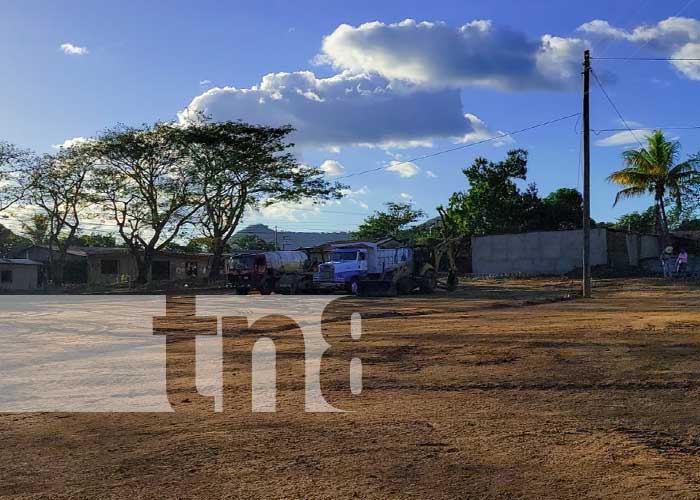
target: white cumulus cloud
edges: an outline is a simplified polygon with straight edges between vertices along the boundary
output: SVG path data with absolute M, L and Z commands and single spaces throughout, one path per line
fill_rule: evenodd
M 91 141 L 91 139 L 83 137 L 73 137 L 75 138 L 66 139 L 63 143 L 59 144 L 52 144 L 52 148 L 56 149 L 60 149 L 62 148 L 67 149 L 77 145 L 83 144 Z
M 403 162 L 395 160 L 392 160 L 386 170 L 398 173 L 400 177 L 407 178 L 412 177 L 416 175 L 420 172 L 420 168 L 414 163 L 410 162 Z
M 275 125 L 292 124 L 297 130 L 291 139 L 299 145 L 326 148 L 337 148 L 343 145 L 355 145 L 388 147 L 430 145 L 433 138 L 447 138 L 463 135 L 471 131 L 471 124 L 463 117 L 461 97 L 458 90 L 398 89 L 383 77 L 376 75 L 342 73 L 328 78 L 319 78 L 309 70 L 290 73 L 273 73 L 264 76 L 260 84 L 249 88 L 219 87 L 211 89 L 194 98 L 188 107 L 178 114 L 181 123 L 197 119 L 198 113 L 203 113 L 215 120 L 231 120 L 240 119 L 254 123 Z
M 511 91 L 577 89 L 580 82 L 580 59 L 587 42 L 579 38 L 561 37 L 549 34 L 533 37 L 521 31 L 497 25 L 488 20 L 473 20 L 461 26 L 451 26 L 443 22 L 420 22 L 407 19 L 398 23 L 371 22 L 354 26 L 342 24 L 324 38 L 315 62 L 332 66 L 337 74 L 323 78 L 310 71 L 268 73 L 255 85 L 244 88 L 229 86 L 212 88 L 193 98 L 188 107 L 178 113 L 180 122 L 192 121 L 200 112 L 217 120 L 240 120 L 277 126 L 290 123 L 296 130 L 290 139 L 302 148 L 312 147 L 329 151 L 339 151 L 341 147 L 354 146 L 388 148 L 431 148 L 436 140 L 493 135 L 480 120 L 465 112 L 460 90 L 465 86 L 476 85 Z M 513 141 L 507 136 L 496 144 L 503 145 Z
M 354 26 L 342 24 L 324 39 L 321 53 L 315 60 L 320 63 L 328 63 L 337 68 L 355 73 L 377 73 L 390 80 L 428 87 L 462 87 L 468 85 L 479 85 L 509 90 L 552 89 L 573 88 L 579 81 L 581 56 L 586 42 L 577 38 L 563 38 L 546 34 L 538 39 L 532 39 L 522 32 L 498 26 L 487 20 L 475 20 L 458 27 L 453 27 L 443 22 L 423 22 L 407 19 L 402 22 L 391 24 L 372 22 Z
M 319 169 L 329 176 L 334 177 L 343 175 L 345 172 L 345 167 L 339 162 L 335 160 L 326 160 L 320 165 Z
M 631 30 L 627 30 L 612 26 L 608 21 L 597 19 L 584 24 L 579 27 L 579 31 L 604 38 L 623 40 L 642 46 L 647 46 L 667 57 L 684 59 L 693 58 L 700 58 L 700 20 L 684 17 L 670 17 L 655 24 L 637 26 Z M 681 74 L 692 80 L 700 80 L 700 61 L 670 61 Z
M 87 55 L 89 52 L 87 47 L 83 47 L 75 45 L 67 42 L 60 45 L 60 48 L 65 55 L 80 56 Z
M 304 219 L 312 215 L 321 214 L 322 206 L 310 199 L 304 199 L 297 202 L 277 201 L 267 206 L 263 205 L 252 213 L 261 219 L 275 219 L 273 220 L 284 219 L 290 221 L 296 221 Z
M 619 146 L 632 144 L 637 145 L 641 141 L 643 144 L 647 138 L 654 132 L 647 129 L 631 129 L 631 131 L 621 131 L 599 140 L 594 143 L 598 146 Z
M 361 199 L 369 193 L 369 188 L 366 186 L 361 186 L 363 187 L 354 190 L 350 188 L 341 189 L 341 193 L 344 199 L 366 210 L 369 209 L 369 205 Z
M 511 136 L 500 130 L 495 131 L 491 131 L 485 123 L 476 115 L 469 113 L 464 114 L 466 120 L 470 122 L 472 131 L 460 137 L 455 141 L 458 143 L 468 143 L 497 138 L 492 142 L 494 146 L 498 147 L 514 143 L 515 141 Z

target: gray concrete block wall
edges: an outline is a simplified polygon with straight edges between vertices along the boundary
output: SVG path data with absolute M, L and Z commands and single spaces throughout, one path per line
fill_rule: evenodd
M 662 250 L 660 244 L 660 240 L 658 236 L 650 235 L 640 235 L 641 242 L 640 247 L 640 252 L 639 259 L 658 258 L 661 254 Z
M 583 247 L 583 235 L 581 230 L 495 235 L 471 238 L 473 274 L 509 274 L 513 273 L 534 274 L 562 274 L 581 267 Z M 592 229 L 591 234 L 591 265 L 607 265 L 607 245 L 605 229 Z

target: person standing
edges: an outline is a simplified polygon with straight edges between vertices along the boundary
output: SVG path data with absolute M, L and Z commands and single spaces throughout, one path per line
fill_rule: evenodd
M 671 265 L 671 256 L 673 252 L 673 246 L 667 246 L 662 253 L 660 257 L 661 265 L 664 278 L 668 278 L 672 276 Z
M 681 248 L 680 252 L 677 258 L 677 266 L 676 270 L 679 277 L 681 274 L 685 277 L 686 276 L 688 260 L 688 255 L 685 249 Z

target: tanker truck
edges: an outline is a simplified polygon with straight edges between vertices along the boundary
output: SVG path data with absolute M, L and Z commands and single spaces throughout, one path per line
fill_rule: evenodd
M 245 294 L 253 290 L 257 290 L 263 295 L 268 295 L 274 291 L 280 293 L 295 293 L 303 289 L 310 288 L 312 284 L 312 276 L 305 272 L 308 261 L 307 254 L 302 251 L 274 251 L 270 252 L 253 252 L 237 254 L 226 259 L 225 272 L 229 286 L 235 289 L 238 294 Z
M 368 241 L 334 245 L 330 255 L 330 261 L 321 264 L 314 276 L 314 286 L 318 289 L 344 290 L 351 294 L 363 296 L 388 296 L 409 293 L 417 289 L 424 293 L 433 293 L 437 284 L 437 276 L 433 267 L 423 256 L 425 252 L 408 247 L 387 249 L 381 248 L 375 243 Z

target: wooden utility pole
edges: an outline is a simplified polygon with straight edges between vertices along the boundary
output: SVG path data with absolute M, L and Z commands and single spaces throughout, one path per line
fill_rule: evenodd
M 586 49 L 584 53 L 583 74 L 583 186 L 583 298 L 590 298 L 592 285 L 591 281 L 590 240 L 590 127 L 589 104 L 590 55 L 590 51 Z

